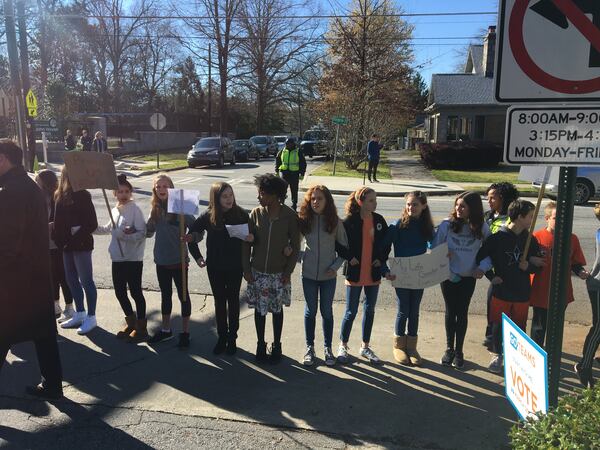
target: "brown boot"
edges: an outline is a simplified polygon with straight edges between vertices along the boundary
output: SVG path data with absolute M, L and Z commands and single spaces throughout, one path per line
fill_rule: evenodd
M 417 346 L 418 336 L 406 336 L 407 347 L 406 347 L 408 355 L 412 364 L 416 366 L 421 366 L 422 362 L 422 359 L 416 348 Z
M 135 315 L 129 315 L 131 316 L 126 316 L 125 319 L 127 326 L 122 330 L 117 333 L 116 337 L 119 339 L 124 339 L 129 336 L 130 333 L 135 329 L 136 317 Z
M 406 365 L 410 365 L 410 360 L 408 355 L 406 352 L 406 336 L 394 336 L 394 342 L 393 353 L 395 360 L 401 364 Z
M 137 319 L 135 329 L 131 332 L 128 338 L 128 341 L 134 343 L 146 342 L 149 339 L 149 335 L 147 331 L 147 319 Z

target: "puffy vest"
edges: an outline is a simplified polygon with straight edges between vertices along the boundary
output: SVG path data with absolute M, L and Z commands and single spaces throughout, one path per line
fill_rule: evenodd
M 284 148 L 281 154 L 281 164 L 279 167 L 279 171 L 285 171 L 298 172 L 300 167 L 299 166 L 299 154 L 298 149 L 291 150 Z

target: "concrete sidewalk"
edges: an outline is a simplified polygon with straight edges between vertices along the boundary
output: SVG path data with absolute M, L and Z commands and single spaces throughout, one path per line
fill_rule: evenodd
M 262 448 L 268 447 L 303 448 L 340 448 L 363 445 L 391 448 L 505 448 L 508 444 L 507 433 L 517 416 L 503 396 L 503 379 L 486 371 L 490 356 L 480 341 L 486 318 L 471 314 L 465 350 L 466 370 L 462 372 L 440 366 L 439 359 L 445 348 L 443 313 L 436 312 L 421 313 L 419 350 L 426 361 L 423 368 L 401 367 L 392 358 L 392 339 L 395 308 L 377 308 L 371 345 L 386 363 L 375 367 L 356 357 L 350 364 L 327 367 L 323 364 L 321 326 L 318 318 L 316 348 L 319 359 L 317 366 L 308 369 L 300 363 L 304 350 L 303 303 L 295 302 L 285 310 L 282 362 L 275 366 L 254 363 L 256 340 L 252 311 L 242 308 L 237 355 L 214 357 L 211 352 L 216 339 L 211 296 L 192 296 L 192 345 L 188 351 L 178 351 L 175 339 L 156 346 L 126 344 L 114 338 L 123 323 L 122 313 L 112 291 L 100 290 L 98 304 L 99 327 L 87 336 L 78 336 L 74 330 L 60 330 L 60 347 L 63 363 L 66 399 L 51 405 L 27 398 L 23 393 L 24 385 L 36 382 L 38 375 L 31 343 L 14 346 L 0 375 L 0 444 L 7 442 L 14 447 L 61 448 L 101 448 L 117 444 L 115 448 L 188 448 L 202 446 L 214 448 Z M 578 387 L 572 365 L 582 346 L 588 327 L 572 324 L 566 326 L 562 388 L 567 393 Z M 146 292 L 151 329 L 158 327 L 160 293 Z M 351 353 L 357 356 L 360 344 L 360 317 L 356 318 L 350 342 Z M 345 305 L 336 302 L 335 307 L 334 349 Z M 174 332 L 179 330 L 180 319 L 174 318 Z M 271 340 L 271 327 L 268 319 L 267 340 Z

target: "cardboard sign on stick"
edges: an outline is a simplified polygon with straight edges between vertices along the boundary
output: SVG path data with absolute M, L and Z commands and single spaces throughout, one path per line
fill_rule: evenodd
M 70 182 L 74 191 L 80 191 L 86 189 L 106 189 L 113 190 L 118 189 L 118 183 L 112 155 L 106 153 L 76 151 L 72 152 L 65 152 L 63 156 L 68 173 Z

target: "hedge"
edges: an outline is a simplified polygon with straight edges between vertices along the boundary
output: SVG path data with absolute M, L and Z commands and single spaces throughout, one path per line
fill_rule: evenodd
M 600 384 L 593 389 L 586 389 L 577 395 L 566 396 L 560 399 L 557 408 L 550 411 L 545 415 L 540 415 L 538 420 L 529 419 L 514 426 L 510 432 L 511 444 L 514 449 L 600 449 Z
M 419 144 L 419 151 L 423 162 L 428 169 L 454 169 L 461 170 L 495 168 L 502 160 L 503 156 L 503 148 L 501 145 L 482 141 L 472 142 L 468 142 L 456 141 L 458 142 L 436 143 L 423 143 Z

